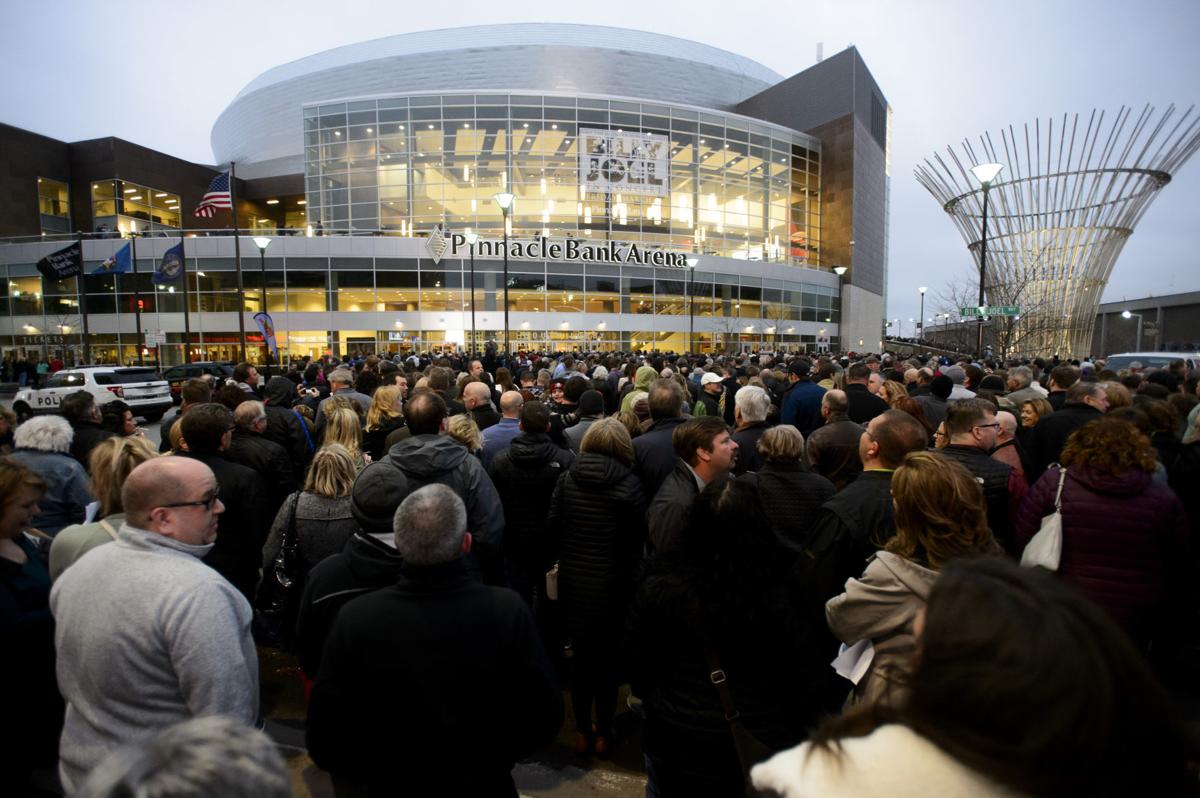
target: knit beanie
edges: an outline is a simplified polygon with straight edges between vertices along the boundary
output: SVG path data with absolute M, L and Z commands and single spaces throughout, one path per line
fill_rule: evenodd
M 407 480 L 403 472 L 390 463 L 382 461 L 368 465 L 358 475 L 351 490 L 351 512 L 363 532 L 370 534 L 393 534 L 393 519 L 397 508 L 410 491 Z

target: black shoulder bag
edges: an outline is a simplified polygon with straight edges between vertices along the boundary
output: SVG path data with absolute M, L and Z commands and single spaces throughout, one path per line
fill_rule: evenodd
M 727 683 L 727 677 L 711 639 L 706 637 L 704 642 L 706 659 L 710 669 L 709 678 L 717 691 L 743 772 L 745 784 L 745 795 L 749 798 L 760 798 L 763 794 L 754 789 L 750 776 L 750 771 L 753 766 L 767 760 L 777 752 L 764 744 L 751 733 L 742 722 Z
M 299 497 L 302 493 L 296 492 L 292 497 L 288 523 L 284 531 L 280 546 L 269 572 L 265 573 L 259 589 L 256 602 L 260 624 L 268 642 L 273 645 L 284 646 L 290 642 L 303 583 L 304 571 L 296 527 Z

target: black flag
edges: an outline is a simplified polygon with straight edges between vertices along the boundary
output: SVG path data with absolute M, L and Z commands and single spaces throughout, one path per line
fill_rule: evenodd
M 51 280 L 57 280 L 80 275 L 83 269 L 82 246 L 81 242 L 77 241 L 69 246 L 45 257 L 38 261 L 37 266 L 42 275 Z

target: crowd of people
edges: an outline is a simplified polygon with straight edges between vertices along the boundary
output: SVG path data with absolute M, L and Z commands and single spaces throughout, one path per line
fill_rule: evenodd
M 11 742 L 0 749 L 5 794 L 134 795 L 238 795 L 288 795 L 286 769 L 261 730 L 259 648 L 270 645 L 296 657 L 305 682 L 307 752 L 343 795 L 515 795 L 512 767 L 548 744 L 573 717 L 570 745 L 581 759 L 613 755 L 620 695 L 641 724 L 647 795 L 1184 795 L 1196 793 L 1200 748 L 1171 694 L 1195 693 L 1199 647 L 1194 545 L 1200 530 L 1200 377 L 1182 361 L 1160 370 L 1107 371 L 1105 363 L 761 354 L 488 353 L 475 357 L 453 354 L 294 361 L 270 377 L 241 362 L 229 380 L 193 379 L 182 385 L 180 407 L 162 420 L 157 451 L 120 400 L 100 405 L 85 391 L 64 398 L 57 414 L 0 421 L 0 607 Z M 1061 552 L 1054 569 L 1017 564 L 1050 519 L 1061 526 Z

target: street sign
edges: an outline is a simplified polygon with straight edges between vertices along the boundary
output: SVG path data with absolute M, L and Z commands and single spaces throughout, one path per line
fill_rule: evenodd
M 145 346 L 150 347 L 164 346 L 167 342 L 167 334 L 163 331 L 146 331 L 144 334 Z
M 960 316 L 966 317 L 971 316 L 1016 316 L 1020 315 L 1020 308 L 1017 306 L 986 306 L 984 307 L 960 307 Z

